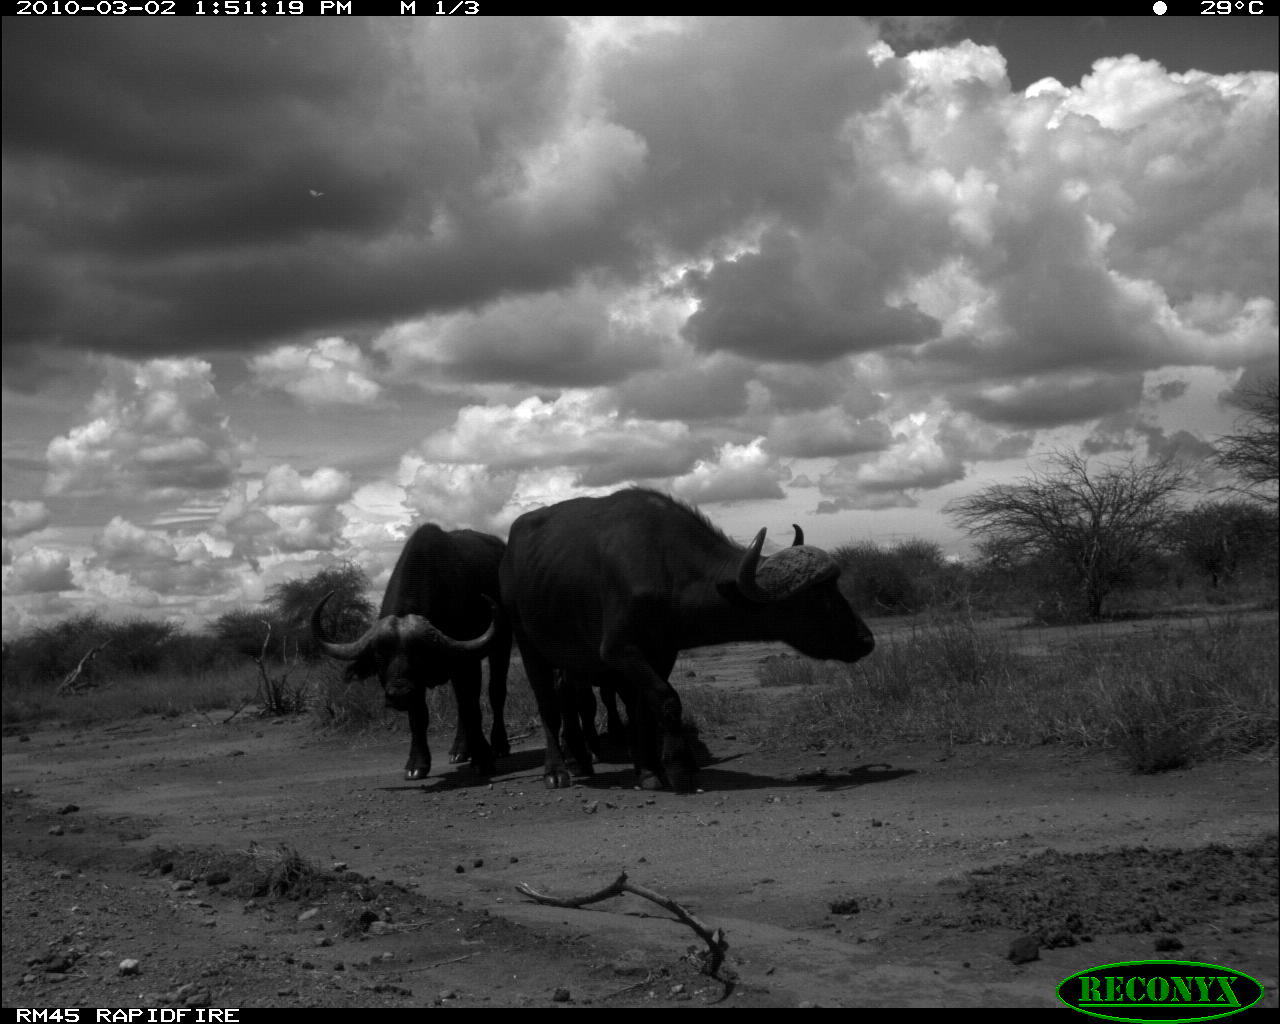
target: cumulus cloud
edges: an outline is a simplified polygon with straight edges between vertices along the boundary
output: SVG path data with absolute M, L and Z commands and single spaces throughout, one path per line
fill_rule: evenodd
M 112 360 L 108 364 L 108 381 L 94 396 L 88 410 L 89 420 L 50 442 L 46 454 L 49 471 L 44 490 L 50 495 L 92 496 L 106 493 L 161 498 L 226 487 L 241 456 L 243 446 L 232 434 L 213 384 L 211 364 L 199 359 L 158 359 L 138 364 Z
M 755 499 L 779 499 L 785 496 L 782 486 L 790 477 L 790 470 L 767 452 L 764 437 L 758 437 L 746 444 L 738 445 L 730 442 L 721 445 L 712 459 L 700 459 L 689 472 L 671 480 L 671 492 L 681 498 L 695 504 Z
M 213 536 L 230 542 L 236 555 L 259 570 L 265 558 L 282 553 L 295 554 L 331 550 L 343 546 L 342 536 L 348 520 L 341 507 L 353 494 L 349 474 L 322 466 L 306 477 L 289 465 L 273 466 L 261 481 L 243 481 L 236 484 L 214 520 Z
M 3 628 L 5 638 L 23 635 L 73 614 L 77 609 L 74 602 L 59 592 L 25 593 L 9 599 L 6 586 L 6 594 L 3 604 Z
M 889 427 L 879 419 L 861 419 L 850 416 L 842 407 L 829 407 L 822 410 L 774 418 L 768 435 L 771 446 L 781 455 L 805 458 L 829 456 L 834 457 L 877 451 L 887 447 L 891 439 Z
M 45 504 L 39 501 L 5 500 L 3 504 L 3 537 L 18 537 L 41 529 L 50 522 L 50 514 Z
M 5 568 L 4 589 L 7 594 L 38 594 L 65 591 L 73 588 L 70 558 L 66 552 L 41 546 L 37 546 L 13 557 L 11 564 Z
M 749 361 L 727 353 L 696 354 L 687 346 L 673 346 L 658 368 L 633 374 L 614 388 L 613 393 L 620 408 L 644 419 L 668 420 L 677 419 L 693 423 L 736 416 L 747 412 L 749 399 L 748 385 L 760 370 Z
M 162 532 L 146 530 L 116 515 L 108 524 L 99 538 L 97 546 L 100 554 L 113 561 L 141 558 L 159 560 L 171 560 L 176 558 L 176 551 L 170 538 Z
M 763 237 L 758 251 L 742 253 L 718 262 L 710 272 L 690 271 L 683 282 L 699 300 L 699 308 L 687 321 L 685 333 L 701 350 L 728 350 L 749 357 L 802 362 L 823 362 L 844 354 L 923 341 L 937 334 L 937 321 L 909 305 L 890 305 L 858 276 L 858 255 L 830 251 L 825 238 L 803 248 L 794 236 L 773 229 Z M 844 257 L 843 274 L 832 273 L 832 263 Z
M 578 497 L 596 497 L 606 495 L 619 488 L 613 485 L 601 487 L 584 486 L 575 472 L 559 467 L 531 470 L 518 474 L 512 496 L 497 518 L 498 532 L 505 533 L 516 518 L 523 513 Z
M 879 509 L 895 507 L 914 507 L 920 501 L 914 492 L 933 490 L 964 478 L 967 464 L 979 460 L 1009 458 L 1025 454 L 1032 440 L 1030 435 L 1006 435 L 962 416 L 915 413 L 894 424 L 892 443 L 877 453 L 864 456 L 850 456 L 837 460 L 832 468 L 818 477 L 818 489 L 822 497 L 815 511 L 827 514 L 850 509 Z
M 1131 407 L 1140 400 L 1143 382 L 1140 374 L 1111 375 L 1086 372 L 1065 372 L 1025 378 L 994 385 L 956 388 L 952 393 L 955 406 L 989 422 L 1006 424 L 1021 428 L 1049 427 L 1106 416 Z
M 313 407 L 329 405 L 370 405 L 380 398 L 382 387 L 372 379 L 372 368 L 358 347 L 339 336 L 319 339 L 308 346 L 284 345 L 250 359 L 249 366 L 254 382 L 261 388 L 282 391 Z
M 304 477 L 290 465 L 278 465 L 268 470 L 263 480 L 263 487 L 256 500 L 265 505 L 302 504 L 336 504 L 345 500 L 350 496 L 352 486 L 350 474 L 327 467 L 318 468 L 308 477 Z
M 90 595 L 118 612 L 124 608 L 139 611 L 151 611 L 161 606 L 162 600 L 157 590 L 133 579 L 130 574 L 116 571 L 103 564 L 93 564 L 84 566 L 78 575 L 78 583 L 86 595 Z
M 956 381 L 960 406 L 997 420 L 1031 424 L 1043 398 L 1061 422 L 1081 422 L 1135 402 L 1134 373 L 1164 365 L 1240 365 L 1276 347 L 1276 130 L 1276 74 L 1170 74 L 1154 63 L 1131 57 L 1099 60 L 1077 89 L 1044 82 L 1022 94 L 1010 92 L 996 51 L 967 44 L 903 58 L 913 88 L 856 120 L 853 137 L 909 233 L 931 223 L 942 229 L 936 257 L 899 284 L 900 294 L 942 324 L 939 337 L 900 355 L 905 378 Z M 1061 377 L 1091 382 L 1096 398 L 1071 411 L 1053 395 L 1065 395 Z
M 442 372 L 457 380 L 518 382 L 539 385 L 581 386 L 608 383 L 657 364 L 664 341 L 655 324 L 654 311 L 641 308 L 625 293 L 614 294 L 588 284 L 571 289 L 502 298 L 476 311 L 466 310 L 399 324 L 375 339 L 374 346 L 385 352 L 397 374 L 427 375 Z
M 631 130 L 598 117 L 571 117 L 552 135 L 516 155 L 514 168 L 502 168 L 494 177 L 481 185 L 502 193 L 496 208 L 530 233 L 539 234 L 568 225 L 594 226 L 611 210 L 644 172 L 648 149 L 644 139 Z
M 82 585 L 87 589 L 95 589 L 103 596 L 128 592 L 127 603 L 152 606 L 169 597 L 180 595 L 185 598 L 219 593 L 229 585 L 233 568 L 227 559 L 231 548 L 216 542 L 209 534 L 185 535 L 140 527 L 121 516 L 114 516 L 96 539 L 94 555 L 85 561 Z
M 528 469 L 537 467 L 566 466 L 578 471 L 584 486 L 597 487 L 631 479 L 665 476 L 684 471 L 692 462 L 696 446 L 687 423 L 670 420 L 646 420 L 624 416 L 602 404 L 600 397 L 583 390 L 568 390 L 549 403 L 535 395 L 513 406 L 468 406 L 459 411 L 453 427 L 429 436 L 421 447 L 427 460 L 486 465 L 494 469 Z
M 513 470 L 494 470 L 483 464 L 431 462 L 414 455 L 405 455 L 401 461 L 398 475 L 404 489 L 404 503 L 424 520 L 433 522 L 447 529 L 472 528 L 487 532 L 496 532 L 502 520 L 502 512 L 514 495 L 518 474 Z

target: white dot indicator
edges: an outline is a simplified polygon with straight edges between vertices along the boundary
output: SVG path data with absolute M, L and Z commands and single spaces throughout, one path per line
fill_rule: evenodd
M 1168 8 L 1164 0 L 1157 0 L 1157 2 L 1153 4 L 1152 10 L 1157 15 L 1163 15 L 1167 12 Z

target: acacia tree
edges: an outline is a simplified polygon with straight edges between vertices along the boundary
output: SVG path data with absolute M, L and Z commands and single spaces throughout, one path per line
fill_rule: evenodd
M 1276 376 L 1240 391 L 1239 403 L 1247 412 L 1237 426 L 1237 433 L 1221 437 L 1215 445 L 1218 463 L 1233 472 L 1244 481 L 1243 487 L 1233 488 L 1252 497 L 1268 501 L 1274 505 L 1280 505 L 1280 390 Z
M 1256 502 L 1238 500 L 1203 502 L 1190 509 L 1177 513 L 1170 520 L 1167 538 L 1169 545 L 1193 570 L 1208 577 L 1213 590 L 1233 583 L 1239 575 L 1274 571 L 1276 556 L 1276 519 Z
M 1060 566 L 1078 611 L 1091 621 L 1101 618 L 1105 599 L 1156 550 L 1173 509 L 1172 496 L 1188 482 L 1186 472 L 1169 460 L 1141 464 L 1132 459 L 1090 471 L 1086 458 L 1071 451 L 1057 451 L 1048 459 L 1053 469 L 1006 485 L 996 485 L 949 503 L 944 510 L 961 526 L 987 544 L 997 544 L 1006 554 Z
M 349 561 L 338 565 L 324 568 L 305 578 L 287 580 L 270 587 L 265 604 L 275 619 L 292 635 L 300 650 L 307 655 L 313 654 L 310 632 L 310 618 L 313 610 L 327 592 L 335 591 L 335 597 L 326 610 L 327 628 L 330 636 L 357 635 L 366 627 L 374 612 L 374 606 L 366 595 L 369 584 L 368 576 L 360 567 Z

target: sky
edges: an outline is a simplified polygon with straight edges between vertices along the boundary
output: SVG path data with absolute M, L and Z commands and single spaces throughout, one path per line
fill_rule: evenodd
M 794 522 L 820 547 L 924 537 L 961 556 L 969 544 L 943 510 L 948 500 L 1040 470 L 1053 450 L 1078 450 L 1099 461 L 1180 456 L 1213 486 L 1205 456 L 1241 415 L 1231 394 L 1277 369 L 1277 36 L 1274 19 L 1148 18 L 745 18 L 5 19 L 3 41 L 3 619 L 6 637 L 79 613 L 168 619 L 196 629 L 228 609 L 259 603 L 275 584 L 345 560 L 363 567 L 380 593 L 411 526 L 425 521 L 505 535 L 518 514 L 562 500 L 642 483 L 696 504 L 732 537 L 788 544 Z

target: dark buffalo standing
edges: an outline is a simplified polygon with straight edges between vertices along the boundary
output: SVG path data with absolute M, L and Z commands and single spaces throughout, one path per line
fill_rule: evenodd
M 562 734 L 566 744 L 576 744 L 575 729 L 580 730 L 582 741 L 595 760 L 612 760 L 621 752 L 631 750 L 631 740 L 628 726 L 623 723 L 618 707 L 618 694 L 615 686 L 603 679 L 595 680 L 606 715 L 606 729 L 604 735 L 600 735 L 596 727 L 598 705 L 591 681 L 568 676 L 558 669 L 555 673 L 558 703 L 562 710 Z M 576 713 L 576 719 L 570 723 L 569 717 Z
M 731 541 L 697 511 L 663 494 L 637 487 L 600 498 L 576 498 L 520 516 L 512 526 L 500 571 L 502 599 L 538 703 L 546 740 L 545 780 L 554 789 L 570 783 L 558 739 L 562 716 L 554 670 L 562 669 L 566 679 L 611 683 L 636 711 L 633 750 L 641 784 L 650 789 L 666 783 L 681 791 L 691 788 L 694 754 L 682 727 L 680 699 L 667 680 L 680 649 L 735 641 L 780 639 L 810 657 L 854 662 L 873 651 L 874 637 L 837 588 L 838 566 L 827 552 L 804 544 L 797 528 L 797 544 L 763 560 L 764 528 L 746 549 Z M 588 766 L 575 713 L 563 716 L 570 753 L 579 764 Z
M 320 613 L 331 594 L 324 597 L 311 616 L 313 634 L 325 653 L 354 663 L 348 672 L 360 679 L 376 673 L 384 689 L 388 705 L 409 713 L 411 745 L 404 778 L 419 779 L 429 775 L 431 760 L 426 734 L 429 720 L 425 691 L 451 680 L 458 708 L 458 727 L 451 753 L 451 761 L 469 760 L 482 775 L 494 772 L 494 758 L 510 752 L 503 719 L 511 644 L 511 630 L 497 608 L 499 566 L 505 546 L 499 538 L 470 530 L 447 532 L 430 523 L 419 528 L 408 540 L 388 583 L 377 622 L 361 637 L 348 643 L 332 642 L 324 636 Z M 484 739 L 481 717 L 481 659 L 487 655 L 490 669 L 489 691 L 493 720 L 489 742 Z

